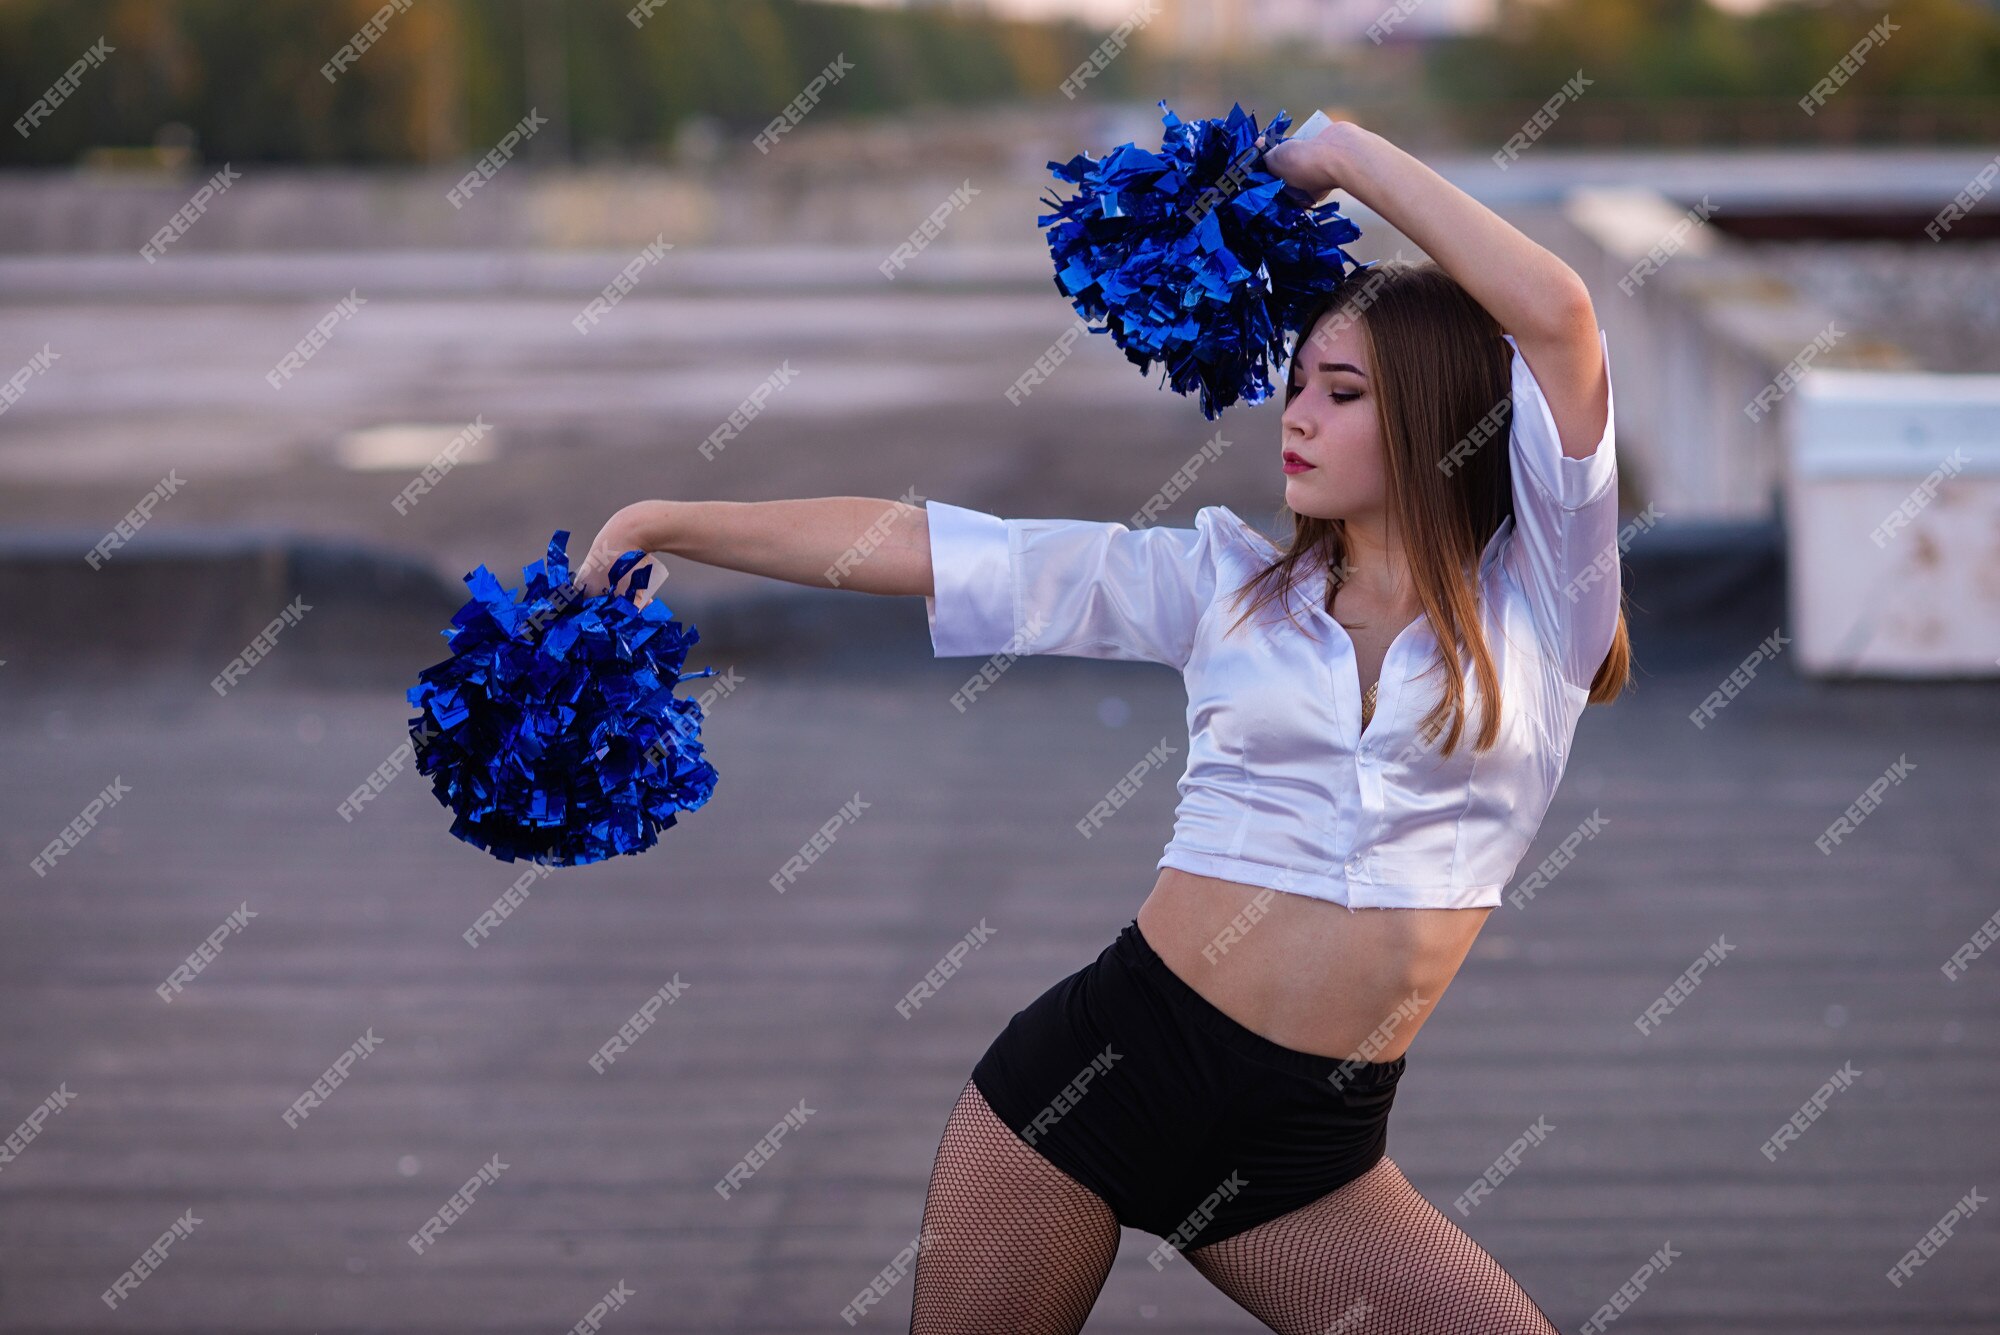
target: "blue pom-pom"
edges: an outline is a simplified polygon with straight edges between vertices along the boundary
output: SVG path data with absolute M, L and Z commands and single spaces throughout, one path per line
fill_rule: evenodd
M 424 669 L 405 698 L 423 712 L 409 724 L 418 772 L 432 776 L 434 794 L 456 815 L 451 834 L 500 858 L 568 867 L 647 849 L 676 821 L 675 811 L 699 808 L 710 796 L 717 777 L 698 738 L 703 715 L 697 702 L 672 695 L 678 683 L 715 674 L 714 667 L 683 675 L 686 652 L 700 637 L 656 597 L 641 609 L 630 599 L 652 575 L 641 551 L 627 551 L 610 567 L 608 592 L 586 597 L 570 576 L 566 530 L 557 530 L 544 558 L 524 568 L 525 585 L 518 594 L 507 591 L 483 564 L 464 577 L 473 597 L 452 617 L 451 657 Z M 617 587 L 632 572 L 626 591 Z
M 1340 247 L 1361 234 L 1333 201 L 1310 207 L 1263 165 L 1256 119 L 1235 105 L 1227 118 L 1183 122 L 1160 101 L 1165 129 L 1158 154 L 1125 143 L 1099 160 L 1083 155 L 1047 167 L 1079 191 L 1067 201 L 1043 197 L 1057 212 L 1040 216 L 1054 264 L 1056 285 L 1086 320 L 1103 320 L 1113 340 L 1142 371 L 1163 360 L 1172 390 L 1184 394 L 1199 388 L 1202 414 L 1211 421 L 1234 402 L 1263 403 L 1273 392 L 1266 365 L 1282 366 L 1286 341 L 1311 305 L 1359 265 Z M 1290 122 L 1283 110 L 1267 126 L 1270 144 L 1281 139 Z

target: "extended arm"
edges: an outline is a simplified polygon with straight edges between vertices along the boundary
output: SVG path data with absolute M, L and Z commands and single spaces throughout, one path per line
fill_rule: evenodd
M 683 557 L 700 563 L 808 585 L 882 594 L 930 595 L 934 591 L 927 514 L 923 507 L 895 500 L 846 496 L 753 502 L 648 500 L 623 508 L 607 522 L 578 573 L 587 592 L 602 592 L 610 564 L 621 552 L 634 549 Z M 648 588 L 657 593 L 661 577 L 655 572 Z

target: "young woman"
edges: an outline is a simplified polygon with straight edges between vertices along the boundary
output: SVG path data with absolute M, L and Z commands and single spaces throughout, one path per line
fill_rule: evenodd
M 946 1124 L 925 1202 L 911 1322 L 914 1332 L 1076 1332 L 1096 1302 L 1127 1224 L 1153 1234 L 1272 1330 L 1297 1332 L 1552 1333 L 1551 1321 L 1495 1261 L 1411 1186 L 1386 1154 L 1386 1121 L 1407 1053 L 1530 845 L 1562 774 L 1581 709 L 1616 698 L 1627 678 L 1608 351 L 1583 282 L 1558 259 L 1405 152 L 1350 122 L 1275 146 L 1269 168 L 1313 199 L 1342 188 L 1432 257 L 1356 273 L 1314 315 L 1293 353 L 1279 448 L 1290 540 L 1274 545 L 1224 507 L 1202 507 L 1191 528 L 999 517 L 932 500 L 922 508 L 858 497 L 749 503 L 648 501 L 620 510 L 593 544 L 586 570 L 636 548 L 818 586 L 867 529 L 888 535 L 837 583 L 872 593 L 924 595 L 937 656 L 1037 653 L 1162 662 L 1184 674 L 1190 746 L 1174 828 L 1151 893 L 1112 945 L 1015 1015 L 977 1063 Z

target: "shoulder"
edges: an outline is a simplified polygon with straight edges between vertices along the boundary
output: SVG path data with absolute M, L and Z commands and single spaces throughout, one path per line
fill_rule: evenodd
M 1237 552 L 1267 560 L 1281 554 L 1277 544 L 1252 527 L 1229 507 L 1218 505 L 1204 506 L 1196 513 L 1195 522 L 1197 529 L 1207 536 L 1217 552 Z

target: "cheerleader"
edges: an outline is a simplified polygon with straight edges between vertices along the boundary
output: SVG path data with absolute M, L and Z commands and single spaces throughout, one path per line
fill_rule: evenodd
M 1159 1237 L 1153 1263 L 1182 1259 L 1272 1330 L 1303 1335 L 1551 1335 L 1551 1320 L 1497 1262 L 1413 1188 L 1387 1153 L 1387 1118 L 1413 1041 L 1441 999 L 1542 823 L 1585 705 L 1613 701 L 1628 680 L 1608 351 L 1584 282 L 1563 262 L 1404 151 L 1350 121 L 1268 149 L 1265 165 L 1305 197 L 1345 190 L 1431 257 L 1355 271 L 1310 315 L 1291 355 L 1280 438 L 1270 456 L 1290 530 L 1274 543 L 1222 505 L 1200 508 L 1191 527 L 1000 517 L 934 499 L 919 507 L 859 496 L 762 502 L 644 501 L 617 512 L 594 543 L 586 571 L 635 548 L 805 584 L 923 596 L 935 655 L 1052 654 L 1167 664 L 1184 677 L 1189 744 L 1174 825 L 1149 896 L 1102 953 L 1017 1012 L 974 1065 L 946 1122 L 927 1188 L 913 1288 L 912 1335 L 1079 1331 L 1109 1274 L 1125 1226 Z

